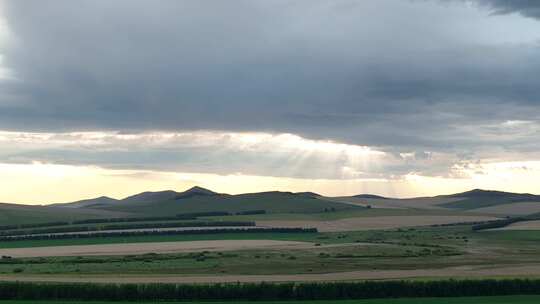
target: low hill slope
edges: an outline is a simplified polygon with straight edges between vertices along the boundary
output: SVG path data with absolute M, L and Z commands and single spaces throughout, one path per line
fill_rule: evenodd
M 100 197 L 91 199 L 87 199 L 68 203 L 53 204 L 48 206 L 55 207 L 76 208 L 90 208 L 99 206 L 103 206 L 115 203 L 119 201 L 120 200 L 114 199 L 106 196 L 102 196 Z
M 154 192 L 145 192 L 128 197 L 119 201 L 123 204 L 140 203 L 148 203 L 164 201 L 183 199 L 193 197 L 202 196 L 206 196 L 221 195 L 217 193 L 207 189 L 201 187 L 195 186 L 183 192 L 178 192 L 170 190 Z
M 349 197 L 339 197 L 327 198 L 335 201 L 357 205 L 362 206 L 371 206 L 372 208 L 395 209 L 418 209 L 425 210 L 423 209 L 436 210 L 449 210 L 439 205 L 460 200 L 459 198 L 428 197 L 410 198 L 405 199 L 391 198 L 376 198 L 351 196 Z
M 153 192 L 150 191 L 144 192 L 130 196 L 121 200 L 122 204 L 129 203 L 146 203 L 150 202 L 170 200 L 176 197 L 182 193 L 170 190 L 165 191 L 161 191 Z
M 219 211 L 230 212 L 237 212 L 257 210 L 264 210 L 269 213 L 310 213 L 327 212 L 350 209 L 360 209 L 361 207 L 326 200 L 321 198 L 286 192 L 279 192 L 270 192 L 243 194 L 237 195 L 214 194 L 183 196 L 178 195 L 171 199 L 151 202 L 147 201 L 140 201 L 127 204 L 123 203 L 111 206 L 106 206 L 106 210 L 145 214 L 146 216 L 155 215 L 165 215 L 185 213 Z
M 350 203 L 365 206 L 369 205 L 375 208 L 425 209 L 432 209 L 462 211 L 466 211 L 473 210 L 488 213 L 509 215 L 514 213 L 510 212 L 513 207 L 519 205 L 520 209 L 516 214 L 529 214 L 540 210 L 540 195 L 536 195 L 525 193 L 515 193 L 477 189 L 461 193 L 428 197 L 407 198 L 403 199 L 393 198 L 387 198 L 380 196 L 368 194 L 363 194 L 346 197 L 337 197 L 330 200 Z
M 446 196 L 443 197 L 458 198 L 459 200 L 452 202 L 444 203 L 439 206 L 452 209 L 469 210 L 476 209 L 508 204 L 531 202 L 540 204 L 540 196 L 526 193 L 515 193 L 477 189 L 465 192 Z
M 47 206 L 33 206 L 29 205 L 7 204 L 0 204 L 0 225 L 26 224 L 29 223 L 44 223 L 60 221 L 69 221 L 94 218 L 104 218 L 125 217 L 127 213 L 103 210 L 79 208 L 71 208 Z

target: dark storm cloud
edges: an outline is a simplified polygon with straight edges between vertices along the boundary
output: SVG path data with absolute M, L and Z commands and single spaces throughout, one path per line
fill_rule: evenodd
M 540 23 L 526 24 L 519 18 L 510 20 L 498 14 L 517 12 L 528 17 L 538 17 L 538 4 L 534 1 L 478 1 L 483 8 L 470 7 L 459 1 L 418 1 L 389 0 L 375 1 L 253 1 L 57 1 L 51 2 L 15 0 L 2 2 L 12 40 L 1 50 L 4 64 L 13 75 L 0 83 L 0 129 L 46 131 L 92 130 L 124 130 L 130 132 L 150 130 L 219 130 L 289 132 L 311 138 L 326 138 L 362 145 L 378 146 L 393 153 L 408 151 L 436 151 L 469 155 L 503 145 L 509 150 L 522 148 L 524 143 L 538 138 L 538 134 L 527 134 L 517 143 L 515 137 L 524 131 L 517 128 L 504 140 L 491 135 L 493 129 L 502 131 L 504 122 L 510 120 L 536 122 L 540 119 L 539 101 L 540 91 L 540 49 L 534 31 L 540 32 Z M 498 24 L 510 35 L 493 34 L 493 26 Z
M 522 14 L 523 16 L 535 18 L 540 18 L 540 2 L 535 0 L 477 0 L 481 3 L 488 6 L 493 9 L 495 14 L 499 14 L 518 13 Z

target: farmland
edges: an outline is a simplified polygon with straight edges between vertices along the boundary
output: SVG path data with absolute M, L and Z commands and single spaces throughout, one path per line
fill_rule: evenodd
M 466 198 L 467 210 L 444 205 L 461 201 L 458 197 L 423 198 L 407 207 L 410 200 L 394 200 L 375 198 L 328 198 L 305 194 L 267 193 L 232 196 L 198 191 L 194 193 L 149 193 L 131 197 L 125 202 L 107 200 L 96 205 L 90 201 L 76 202 L 76 207 L 69 205 L 41 206 L 38 210 L 59 210 L 75 217 L 47 217 L 38 221 L 31 217 L 0 226 L 0 281 L 41 282 L 164 284 L 210 283 L 309 282 L 405 279 L 413 281 L 442 280 L 451 278 L 500 279 L 540 277 L 540 263 L 536 260 L 540 253 L 540 231 L 508 230 L 473 230 L 477 226 L 503 221 L 500 215 L 470 210 L 470 198 Z M 520 225 L 535 225 L 533 214 Z M 384 202 L 383 206 L 370 205 L 377 201 Z M 478 209 L 482 209 L 487 204 L 484 199 Z M 150 201 L 151 197 L 158 197 L 160 201 Z M 149 210 L 162 208 L 168 212 Z M 507 204 L 522 204 L 512 200 Z

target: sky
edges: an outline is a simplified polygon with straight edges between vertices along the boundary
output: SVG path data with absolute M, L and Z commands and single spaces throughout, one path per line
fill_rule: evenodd
M 104 195 L 120 198 L 139 192 L 171 189 L 181 191 L 196 185 L 231 194 L 272 190 L 311 191 L 334 196 L 368 193 L 397 197 L 445 194 L 479 188 L 540 194 L 540 0 L 232 0 L 228 1 L 194 0 L 75 0 L 0 0 L 0 202 L 35 204 L 65 202 Z

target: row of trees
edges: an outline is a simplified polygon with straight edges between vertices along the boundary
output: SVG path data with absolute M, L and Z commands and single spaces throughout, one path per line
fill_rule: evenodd
M 499 220 L 496 220 L 481 224 L 475 225 L 472 226 L 472 230 L 475 231 L 485 230 L 489 229 L 502 228 L 514 223 L 527 220 L 527 219 L 520 217 L 514 217 L 516 218 L 511 218 Z
M 41 283 L 19 282 L 0 282 L 0 299 L 5 300 L 85 300 L 108 301 L 169 301 L 179 300 L 188 301 L 211 300 L 231 301 L 248 300 L 258 301 L 267 300 L 327 300 L 383 298 L 430 297 L 490 296 L 540 294 L 540 279 L 507 279 L 505 280 L 455 280 L 433 281 L 369 281 L 346 283 L 335 282 L 329 283 L 291 283 L 271 284 L 267 283 L 191 285 L 183 284 L 104 284 L 82 283 Z
M 110 224 L 99 226 L 66 226 L 45 228 L 24 230 L 10 231 L 0 232 L 0 236 L 16 236 L 38 234 L 65 233 L 78 232 L 103 231 L 110 230 L 148 229 L 173 228 L 207 227 L 234 227 L 232 226 L 250 227 L 255 226 L 255 222 L 247 221 L 196 221 L 194 222 L 162 222 L 158 223 L 114 224 Z
M 61 226 L 70 225 L 70 222 L 62 221 L 58 221 L 54 222 L 39 223 L 27 224 L 22 224 L 4 225 L 0 225 L 0 231 L 7 230 L 21 229 L 34 228 L 46 227 L 55 226 Z
M 4 236 L 0 237 L 0 241 L 43 240 L 70 239 L 104 237 L 117 237 L 140 236 L 171 235 L 190 235 L 228 233 L 318 233 L 317 229 L 313 228 L 268 228 L 246 227 L 244 228 L 225 228 L 181 230 L 146 230 L 98 232 L 100 231 L 85 233 L 46 234 L 12 236 Z
M 498 220 L 496 220 L 484 223 L 483 224 L 473 225 L 472 228 L 473 231 L 477 231 L 491 229 L 502 228 L 518 222 L 538 220 L 540 219 L 540 214 L 534 214 L 525 216 L 518 217 L 514 217 Z
M 135 222 L 162 221 L 193 220 L 195 220 L 200 217 L 224 216 L 239 215 L 248 215 L 265 214 L 266 210 L 246 210 L 248 211 L 231 212 L 221 211 L 217 211 L 195 212 L 178 214 L 174 216 L 135 217 L 113 218 L 101 218 L 91 219 L 75 220 L 70 222 L 66 221 L 61 221 L 38 223 L 20 224 L 4 225 L 0 225 L 0 231 L 10 230 L 25 229 L 59 226 L 94 224 L 114 223 Z

